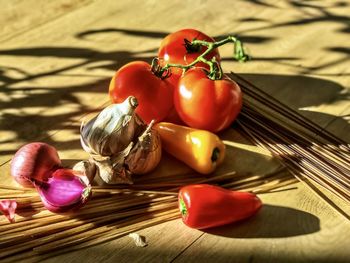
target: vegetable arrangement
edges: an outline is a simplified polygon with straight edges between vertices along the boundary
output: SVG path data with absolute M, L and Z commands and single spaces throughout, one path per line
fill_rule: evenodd
M 217 42 L 212 38 L 197 30 L 191 29 L 185 29 L 171 34 L 164 38 L 160 46 L 157 57 L 152 61 L 152 65 L 139 61 L 128 63 L 116 72 L 109 85 L 109 94 L 112 102 L 119 103 L 129 96 L 134 96 L 140 101 L 140 107 L 135 111 L 147 122 L 153 120 L 157 122 L 167 120 L 185 124 L 193 128 L 203 129 L 214 132 L 222 131 L 230 125 L 238 115 L 242 106 L 242 94 L 238 84 L 224 76 L 220 63 L 220 56 L 217 48 L 227 43 L 234 43 L 234 56 L 239 61 L 245 61 L 250 58 L 245 54 L 242 43 L 236 37 L 229 37 Z
M 154 170 L 161 160 L 162 149 L 187 165 L 198 173 L 208 175 L 214 172 L 217 167 L 224 162 L 225 152 L 225 145 L 216 134 L 230 126 L 240 112 L 242 105 L 242 93 L 238 84 L 225 76 L 221 68 L 218 47 L 230 42 L 234 44 L 234 56 L 239 61 L 245 61 L 250 58 L 244 53 L 243 44 L 236 37 L 229 37 L 218 42 L 200 31 L 192 29 L 184 29 L 169 35 L 162 40 L 158 53 L 158 57 L 153 60 L 151 65 L 142 61 L 136 61 L 126 64 L 117 71 L 111 80 L 109 87 L 109 96 L 113 104 L 102 110 L 98 115 L 81 125 L 80 138 L 83 149 L 90 155 L 90 159 L 80 162 L 72 169 L 63 168 L 56 149 L 44 143 L 33 143 L 23 146 L 15 155 L 11 164 L 11 173 L 16 181 L 24 187 L 34 187 L 40 196 L 42 202 L 48 210 L 59 213 L 76 210 L 84 205 L 91 195 L 91 185 L 95 177 L 101 178 L 105 184 L 133 184 L 132 175 L 145 174 Z M 203 229 L 230 223 L 247 218 L 255 214 L 261 208 L 261 201 L 253 193 L 235 192 L 215 186 L 203 184 L 186 186 L 180 189 L 178 197 L 180 210 L 184 223 L 193 228 Z M 2 210 L 12 222 L 16 205 L 12 202 L 2 203 Z

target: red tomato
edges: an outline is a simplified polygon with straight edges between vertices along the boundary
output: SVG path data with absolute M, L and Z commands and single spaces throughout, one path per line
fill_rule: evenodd
M 192 47 L 188 44 L 186 44 L 186 41 L 192 42 L 195 39 L 200 40 L 204 40 L 210 42 L 215 42 L 215 40 L 207 35 L 197 30 L 193 29 L 185 29 L 172 33 L 165 37 L 162 41 L 158 52 L 158 56 L 160 59 L 160 64 L 163 66 L 168 63 L 187 65 L 194 61 L 197 57 L 201 55 L 207 48 L 202 46 Z M 168 79 L 176 87 L 182 74 L 182 69 L 174 67 L 170 69 L 172 74 Z M 165 120 L 174 123 L 179 124 L 183 124 L 174 107 L 168 115 Z M 211 52 L 204 58 L 211 60 L 214 56 L 218 62 L 220 61 L 220 57 L 218 49 L 216 49 Z M 209 69 L 208 65 L 204 63 L 200 62 L 196 66 L 204 67 Z
M 166 36 L 162 41 L 158 52 L 158 56 L 161 60 L 163 65 L 167 63 L 172 63 L 186 65 L 192 62 L 208 48 L 201 46 L 191 46 L 185 42 L 187 40 L 190 42 L 195 39 L 200 40 L 204 40 L 210 42 L 215 42 L 214 39 L 199 31 L 194 29 L 184 29 L 179 31 L 172 33 Z M 215 57 L 217 61 L 220 61 L 220 57 L 218 49 L 215 49 L 205 57 L 208 61 Z M 176 68 L 171 68 L 171 71 L 175 74 L 181 74 L 183 70 Z M 195 66 L 201 66 L 209 69 L 207 64 L 200 62 Z
M 207 130 L 213 132 L 218 132 L 228 127 L 235 119 L 241 110 L 242 104 L 242 93 L 240 88 L 237 83 L 228 78 L 224 77 L 220 80 L 212 80 L 208 78 L 205 71 L 200 68 L 193 68 L 188 70 L 180 80 L 179 84 L 174 93 L 174 103 L 177 111 L 181 119 L 189 126 L 195 128 Z
M 174 86 L 169 80 L 165 79 L 163 80 L 152 73 L 151 67 L 148 63 L 141 61 L 135 61 L 125 65 L 117 71 L 111 81 L 109 88 L 109 94 L 113 103 L 121 103 L 129 96 L 133 96 L 137 98 L 139 104 L 136 111 L 143 120 L 148 123 L 154 119 L 157 122 L 163 120 L 168 114 L 173 107 L 173 96 Z

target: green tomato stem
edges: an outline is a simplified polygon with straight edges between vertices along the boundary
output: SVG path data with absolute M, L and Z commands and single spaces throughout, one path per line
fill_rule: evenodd
M 183 69 L 184 72 L 196 65 L 197 63 L 202 62 L 209 66 L 209 70 L 208 77 L 213 80 L 221 79 L 223 76 L 223 72 L 220 64 L 216 61 L 215 57 L 211 60 L 206 60 L 205 56 L 217 48 L 228 43 L 234 43 L 234 58 L 240 62 L 247 62 L 250 58 L 245 52 L 243 47 L 243 43 L 235 37 L 229 36 L 221 41 L 214 42 L 210 42 L 202 40 L 198 40 L 196 39 L 191 42 L 191 45 L 198 45 L 207 47 L 207 49 L 191 63 L 187 65 L 178 64 L 174 64 L 168 63 L 162 68 L 158 68 L 159 72 L 161 72 L 161 76 L 165 72 L 169 72 L 170 68 L 174 67 Z M 168 76 L 168 74 L 165 75 Z

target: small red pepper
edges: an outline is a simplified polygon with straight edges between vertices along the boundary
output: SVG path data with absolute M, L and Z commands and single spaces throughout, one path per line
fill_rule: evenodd
M 246 192 L 232 191 L 216 186 L 205 184 L 199 184 L 195 185 L 189 185 L 180 189 L 178 197 L 179 207 L 182 217 L 183 222 L 189 227 L 197 229 L 202 229 L 224 225 L 248 218 L 255 214 L 262 206 L 261 200 L 254 194 Z

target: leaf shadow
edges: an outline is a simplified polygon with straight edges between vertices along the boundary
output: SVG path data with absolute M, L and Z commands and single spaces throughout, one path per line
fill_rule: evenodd
M 111 27 L 112 28 L 105 28 L 93 30 L 87 30 L 79 33 L 75 35 L 77 38 L 83 39 L 88 37 L 86 36 L 97 35 L 95 34 L 115 33 L 119 33 L 127 35 L 135 36 L 139 37 L 158 38 L 164 38 L 169 32 L 149 31 L 141 30 L 127 29 Z
M 142 60 L 150 62 L 151 57 L 143 54 L 152 51 L 148 50 L 137 52 L 130 52 L 121 50 L 106 52 L 89 48 L 57 47 L 35 47 L 31 48 L 0 49 L 0 56 L 25 57 L 31 58 L 78 59 L 78 62 L 74 62 L 67 65 L 50 68 L 34 74 L 28 72 L 23 69 L 11 66 L 0 66 L 0 95 L 4 98 L 0 102 L 0 130 L 13 135 L 9 138 L 0 138 L 0 141 L 9 144 L 15 142 L 24 142 L 41 140 L 53 145 L 58 144 L 51 135 L 59 131 L 69 130 L 75 134 L 79 134 L 79 125 L 75 124 L 78 119 L 90 112 L 98 110 L 102 105 L 94 105 L 94 94 L 107 94 L 104 103 L 108 102 L 108 90 L 109 78 L 97 78 L 92 76 L 92 81 L 82 84 L 61 86 L 35 87 L 26 83 L 39 81 L 43 78 L 51 78 L 68 77 L 73 78 L 90 77 L 88 73 L 98 69 L 115 70 L 120 66 L 134 60 Z M 74 139 L 68 139 L 64 142 L 59 142 L 60 147 L 71 148 L 75 146 Z M 70 75 L 71 70 L 85 68 L 85 75 Z M 9 155 L 14 154 L 14 150 L 1 147 L 0 154 Z M 85 98 L 92 98 L 90 104 L 82 101 L 81 96 L 85 93 Z M 69 105 L 70 110 L 66 111 L 61 105 Z M 55 112 L 56 108 L 61 110 Z M 14 78 L 12 73 L 16 73 Z

